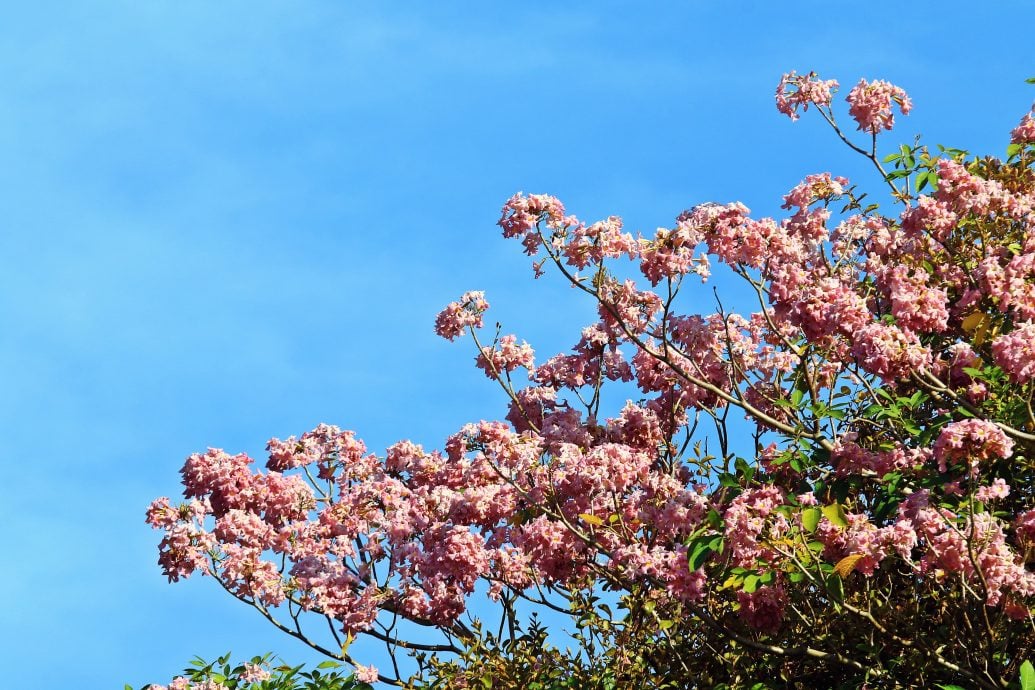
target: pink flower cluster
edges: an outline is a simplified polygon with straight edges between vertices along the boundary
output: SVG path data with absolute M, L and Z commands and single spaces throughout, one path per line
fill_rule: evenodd
M 783 75 L 776 91 L 776 103 L 779 111 L 794 120 L 799 119 L 798 110 L 807 111 L 810 105 L 829 107 L 834 93 L 840 84 L 835 80 L 821 80 L 815 72 L 810 72 L 805 75 L 799 75 L 794 71 Z
M 751 593 L 740 591 L 736 595 L 740 607 L 739 614 L 746 624 L 763 633 L 772 634 L 778 631 L 782 623 L 788 598 L 784 588 L 780 586 L 764 586 Z
M 524 368 L 530 370 L 534 368 L 534 352 L 527 342 L 518 345 L 515 336 L 511 335 L 501 336 L 495 347 L 483 347 L 476 360 L 477 366 L 485 372 L 488 377 L 495 378 L 520 368 Z
M 1010 332 L 997 338 L 992 344 L 992 350 L 995 362 L 1007 372 L 1012 380 L 1019 384 L 1025 384 L 1035 379 L 1035 322 L 1027 321 L 1022 323 Z
M 1001 429 L 988 421 L 975 419 L 967 419 L 949 424 L 942 429 L 933 447 L 934 458 L 938 461 L 939 472 L 946 472 L 949 464 L 961 462 L 968 466 L 971 474 L 976 475 L 979 467 L 993 460 L 1009 458 L 1012 454 L 1014 443 Z
M 1027 607 L 1017 605 L 1023 600 L 1035 596 L 1035 573 L 1027 570 L 1018 554 L 1008 545 L 1002 523 L 988 513 L 976 513 L 962 520 L 942 509 L 924 508 L 918 512 L 913 522 L 916 530 L 928 547 L 920 563 L 920 570 L 941 579 L 950 574 L 960 574 L 984 590 L 985 603 L 990 606 L 1006 603 L 1005 609 L 1008 614 L 1028 617 Z
M 1035 143 L 1035 118 L 1031 115 L 1035 112 L 1034 106 L 1032 112 L 1023 116 L 1019 124 L 1011 132 L 1011 143 L 1024 145 Z
M 891 130 L 894 124 L 892 105 L 896 104 L 903 115 L 908 115 L 912 108 L 912 103 L 904 89 L 884 81 L 867 82 L 864 78 L 850 91 L 846 99 L 850 105 L 849 113 L 858 124 L 859 129 L 876 134 L 883 130 Z
M 482 315 L 490 307 L 484 296 L 484 292 L 478 291 L 472 291 L 464 294 L 458 301 L 450 303 L 436 318 L 435 327 L 435 332 L 442 337 L 452 340 L 462 335 L 469 328 L 480 328 L 483 322 Z

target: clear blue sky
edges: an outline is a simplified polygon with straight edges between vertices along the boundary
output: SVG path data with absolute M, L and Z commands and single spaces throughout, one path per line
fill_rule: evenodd
M 278 652 L 293 662 L 314 658 L 202 578 L 168 586 L 155 564 L 157 536 L 143 524 L 143 509 L 156 495 L 176 495 L 182 458 L 209 445 L 259 455 L 269 436 L 297 434 L 325 421 L 354 429 L 376 450 L 404 437 L 435 446 L 465 421 L 500 417 L 504 404 L 472 364 L 470 346 L 437 340 L 430 327 L 438 309 L 467 289 L 487 289 L 494 317 L 548 354 L 572 343 L 588 312 L 558 282 L 531 282 L 527 259 L 494 226 L 501 203 L 516 190 L 554 193 L 584 219 L 622 214 L 629 229 L 649 233 L 695 202 L 742 200 L 758 214 L 776 214 L 781 195 L 808 173 L 830 170 L 872 185 L 873 177 L 813 119 L 793 124 L 775 112 L 772 93 L 782 71 L 815 69 L 849 87 L 861 77 L 888 79 L 908 89 L 917 106 L 885 146 L 923 133 L 926 141 L 997 154 L 1035 94 L 1022 80 L 1035 74 L 1029 30 L 1035 19 L 1030 2 L 884 3 L 669 2 L 665 3 L 227 2 L 3 2 L 0 17 L 0 422 L 3 432 L 0 518 L 4 527 L 0 630 L 5 687 L 98 689 L 167 680 L 195 654 Z

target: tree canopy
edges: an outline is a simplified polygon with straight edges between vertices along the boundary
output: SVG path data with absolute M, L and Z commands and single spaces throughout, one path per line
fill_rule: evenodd
M 775 104 L 790 119 L 814 110 L 841 141 L 872 162 L 880 188 L 868 192 L 831 171 L 810 175 L 784 197 L 783 218 L 755 218 L 741 202 L 701 204 L 679 214 L 671 227 L 634 238 L 618 216 L 584 223 L 552 195 L 515 195 L 505 203 L 498 226 L 532 258 L 535 275 L 556 274 L 595 303 L 598 319 L 571 334 L 573 349 L 538 361 L 531 345 L 485 323 L 489 304 L 483 292 L 468 292 L 439 313 L 434 328 L 444 339 L 472 338 L 478 368 L 498 383 L 509 409 L 504 420 L 469 423 L 432 451 L 405 440 L 372 454 L 354 432 L 327 425 L 269 445 L 265 472 L 250 457 L 214 449 L 189 456 L 182 470 L 185 503 L 159 498 L 148 508 L 147 521 L 163 532 L 159 563 L 170 580 L 205 574 L 279 628 L 337 661 L 358 666 L 355 680 L 416 688 L 958 687 L 1035 689 L 1031 650 L 1035 642 L 1035 410 L 1035 118 L 1023 115 L 1002 158 L 916 143 L 878 153 L 880 137 L 913 108 L 906 91 L 885 81 L 860 81 L 847 94 L 849 129 L 834 114 L 838 82 L 792 72 L 780 80 Z M 714 268 L 742 280 L 758 300 L 752 311 L 695 311 Z M 382 642 L 388 654 L 375 670 L 349 651 L 359 635 Z M 566 635 L 549 632 L 558 615 Z

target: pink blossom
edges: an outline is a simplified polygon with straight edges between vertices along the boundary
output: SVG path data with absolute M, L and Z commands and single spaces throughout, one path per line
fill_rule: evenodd
M 985 179 L 973 173 L 957 161 L 943 158 L 937 161 L 938 186 L 933 197 L 958 213 L 972 214 L 982 216 L 995 212 L 1007 212 L 1012 215 L 1025 212 L 1025 208 L 1018 208 L 1016 199 L 997 181 Z
M 1027 549 L 1035 549 L 1035 508 L 1018 514 L 1014 522 L 1014 526 L 1018 541 Z
M 467 328 L 480 328 L 483 324 L 482 315 L 489 308 L 489 304 L 484 298 L 484 292 L 478 291 L 472 291 L 464 294 L 458 301 L 450 303 L 443 311 L 438 314 L 435 324 L 435 333 L 449 340 L 453 340 L 463 334 Z
M 1012 331 L 995 339 L 992 344 L 992 350 L 995 361 L 1010 377 L 1016 383 L 1023 384 L 1031 381 L 1035 374 L 1035 322 L 1027 321 L 1020 324 Z
M 724 515 L 726 541 L 734 563 L 740 567 L 754 568 L 758 560 L 772 561 L 775 555 L 766 545 L 768 534 L 780 535 L 788 529 L 789 525 L 784 517 L 773 512 L 784 502 L 782 492 L 776 487 L 769 486 L 746 491 L 732 500 Z
M 940 200 L 930 196 L 921 195 L 914 206 L 910 206 L 904 210 L 901 217 L 902 227 L 906 231 L 920 234 L 927 233 L 939 241 L 945 241 L 955 229 L 960 219 L 959 214 L 952 208 L 947 200 Z
M 560 201 L 554 197 L 547 195 L 525 195 L 518 193 L 509 199 L 503 207 L 501 217 L 498 223 L 503 230 L 504 237 L 514 237 L 533 230 L 536 223 L 544 219 L 551 224 L 559 225 L 565 221 L 564 208 Z
M 209 570 L 208 553 L 215 547 L 215 539 L 209 532 L 189 524 L 179 523 L 166 529 L 166 533 L 159 545 L 159 564 L 171 583 L 187 577 L 197 570 L 206 575 Z
M 759 587 L 755 592 L 749 593 L 742 590 L 737 593 L 737 599 L 740 607 L 739 614 L 742 620 L 751 627 L 764 633 L 773 634 L 778 631 L 783 621 L 785 608 L 788 602 L 788 598 L 783 587 L 779 585 Z
M 1035 546 L 1035 515 L 1027 488 L 1005 475 L 1015 444 L 994 421 L 960 417 L 957 400 L 973 402 L 976 416 L 1007 410 L 1002 389 L 971 374 L 995 361 L 1017 385 L 1035 379 L 1035 249 L 1030 216 L 1034 200 L 1020 182 L 998 183 L 955 161 L 937 161 L 939 184 L 895 220 L 868 209 L 830 225 L 844 205 L 849 180 L 826 173 L 809 175 L 783 198 L 788 217 L 753 219 L 744 204 L 701 204 L 681 214 L 673 224 L 636 243 L 616 215 L 588 225 L 567 214 L 554 196 L 515 194 L 504 207 L 499 226 L 533 255 L 556 261 L 596 301 L 597 317 L 572 348 L 536 364 L 531 346 L 506 334 L 479 351 L 475 364 L 492 377 L 528 370 L 511 389 L 506 420 L 466 424 L 435 451 L 403 440 L 374 455 L 353 432 L 322 424 L 300 436 L 269 440 L 266 470 L 257 470 L 250 456 L 213 449 L 187 457 L 182 472 L 186 504 L 159 497 L 148 507 L 146 521 L 162 533 L 159 564 L 171 581 L 199 572 L 216 576 L 231 594 L 266 608 L 288 603 L 289 617 L 307 611 L 348 635 L 367 631 L 390 614 L 420 625 L 455 627 L 476 592 L 498 597 L 536 587 L 591 591 L 639 587 L 664 607 L 712 599 L 721 607 L 733 596 L 720 583 L 737 567 L 772 576 L 767 587 L 735 595 L 743 623 L 765 634 L 779 633 L 788 602 L 812 585 L 785 581 L 790 551 L 801 537 L 821 545 L 823 567 L 855 555 L 853 583 L 935 580 L 940 588 L 962 587 L 1015 616 L 1035 597 L 1035 576 L 1023 562 Z M 709 275 L 711 258 L 746 278 L 762 303 L 755 314 L 703 313 L 684 277 Z M 772 443 L 728 470 L 732 458 L 693 434 L 707 414 L 723 423 L 728 406 L 740 406 L 765 435 L 724 441 L 767 444 L 789 428 L 782 445 Z M 847 97 L 860 128 L 874 134 L 891 127 L 894 104 L 905 114 L 911 106 L 904 91 L 885 82 L 862 82 Z M 829 109 L 836 82 L 789 73 L 777 90 L 777 108 L 792 118 L 812 106 Z M 482 325 L 487 303 L 482 292 L 468 292 L 437 315 L 435 332 L 450 340 Z M 884 417 L 874 390 L 906 396 L 929 384 L 929 396 L 900 418 Z M 975 313 L 991 313 L 998 328 L 979 338 L 970 324 Z M 846 519 L 807 520 L 837 497 Z M 723 545 L 713 555 L 687 552 L 702 535 Z M 972 514 L 971 493 L 997 510 Z M 614 397 L 602 386 L 609 381 L 633 382 Z M 359 666 L 355 676 L 377 680 L 376 668 Z M 606 262 L 608 271 L 576 273 Z M 900 499 L 897 517 L 884 508 Z
M 515 396 L 516 400 L 511 401 L 506 419 L 510 421 L 516 431 L 522 432 L 542 429 L 544 415 L 555 409 L 557 392 L 554 388 L 547 386 L 531 386 L 518 391 Z
M 271 439 L 266 447 L 269 454 L 268 469 L 280 472 L 317 463 L 320 468 L 320 476 L 325 479 L 332 474 L 335 466 L 356 463 L 366 452 L 366 447 L 363 442 L 357 439 L 353 431 L 343 431 L 336 426 L 321 424 L 314 429 L 303 434 L 300 438 L 290 437 L 285 440 Z
M 372 683 L 377 682 L 379 676 L 378 669 L 374 666 L 365 666 L 356 664 L 355 677 L 358 682 Z
M 245 453 L 231 456 L 219 449 L 209 449 L 205 454 L 196 453 L 189 456 L 181 470 L 184 486 L 184 496 L 188 498 L 208 499 L 213 512 L 217 517 L 234 508 L 244 509 L 255 503 L 259 496 L 260 488 L 249 468 L 253 461 Z
M 271 675 L 269 671 L 258 664 L 254 664 L 245 662 L 243 672 L 238 676 L 242 682 L 249 683 L 259 682 L 270 679 Z
M 940 332 L 946 329 L 949 315 L 948 310 L 948 297 L 945 290 L 931 285 L 931 276 L 925 271 L 919 269 L 911 271 L 907 266 L 897 265 L 877 273 L 877 283 L 888 295 L 891 305 L 891 312 L 900 326 L 917 332 Z
M 662 578 L 665 582 L 666 590 L 668 594 L 678 601 L 694 603 L 701 601 L 706 595 L 707 578 L 701 568 L 695 571 L 690 570 L 688 556 L 684 547 L 670 552 L 662 572 Z
M 851 352 L 863 369 L 890 381 L 907 377 L 913 372 L 930 367 L 931 353 L 919 341 L 916 335 L 897 326 L 880 322 L 873 322 L 860 328 L 853 334 L 854 340 Z
M 586 226 L 580 224 L 568 229 L 567 241 L 561 249 L 567 264 L 581 270 L 591 264 L 600 264 L 607 258 L 618 258 L 625 255 L 632 259 L 638 252 L 638 245 L 630 234 L 622 232 L 622 220 L 616 216 L 611 216 L 606 220 Z
M 1035 143 L 1035 118 L 1032 117 L 1032 113 L 1028 113 L 1023 116 L 1020 122 L 1011 132 L 1011 143 L 1018 144 L 1028 144 Z M 1035 113 L 1035 107 L 1033 107 L 1033 113 Z
M 818 500 L 812 491 L 797 495 L 796 499 L 801 506 L 806 507 L 818 505 Z
M 1018 554 L 1007 545 L 1002 524 L 990 513 L 978 513 L 964 518 L 959 525 L 952 524 L 958 519 L 946 511 L 927 508 L 919 511 L 914 521 L 917 532 L 926 543 L 927 549 L 920 563 L 921 573 L 938 569 L 951 573 L 959 573 L 971 581 L 981 580 L 987 593 L 986 605 L 995 606 L 1012 594 L 1028 597 L 1035 595 L 1035 574 L 1026 569 Z
M 781 208 L 788 209 L 797 208 L 799 213 L 803 212 L 813 203 L 817 201 L 830 201 L 840 197 L 850 182 L 844 177 L 833 177 L 829 172 L 807 176 L 805 180 L 784 196 L 784 203 Z
M 519 367 L 531 370 L 534 366 L 534 352 L 527 342 L 522 342 L 519 346 L 514 335 L 506 335 L 499 338 L 498 342 L 493 346 L 483 347 L 476 360 L 477 366 L 483 370 L 489 378 L 496 378 L 513 371 Z
M 980 501 L 987 503 L 998 499 L 1006 498 L 1010 492 L 1010 488 L 1002 478 L 997 478 L 989 485 L 979 487 L 975 492 L 975 498 Z
M 830 107 L 833 92 L 839 87 L 837 80 L 820 80 L 815 72 L 810 72 L 806 75 L 799 76 L 793 71 L 783 75 L 776 90 L 776 99 L 777 109 L 792 120 L 798 120 L 798 110 L 807 111 L 810 105 Z
M 154 500 L 148 508 L 145 521 L 154 528 L 168 529 L 176 525 L 181 519 L 180 513 L 170 505 L 169 497 L 161 497 Z
M 981 464 L 997 459 L 1006 459 L 1012 455 L 1013 443 L 1000 428 L 988 421 L 976 419 L 967 419 L 949 424 L 942 429 L 933 447 L 934 457 L 938 462 L 939 472 L 945 472 L 949 463 L 961 461 L 968 465 L 972 472 Z
M 850 91 L 846 99 L 850 105 L 849 113 L 858 124 L 860 129 L 875 134 L 883 130 L 891 130 L 894 124 L 894 118 L 892 112 L 892 103 L 897 104 L 902 115 L 908 115 L 912 107 L 912 103 L 904 90 L 885 81 L 867 82 L 864 78 Z
M 695 273 L 705 280 L 710 274 L 710 268 L 707 256 L 695 254 L 695 248 L 699 240 L 677 230 L 672 231 L 659 227 L 652 241 L 641 240 L 642 245 L 640 253 L 641 259 L 640 270 L 653 286 L 665 279 L 675 279 L 690 273 Z

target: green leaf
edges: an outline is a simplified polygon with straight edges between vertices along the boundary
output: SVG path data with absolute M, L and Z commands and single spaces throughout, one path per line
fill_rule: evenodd
M 946 685 L 941 684 L 937 684 L 936 687 L 942 690 L 967 690 L 960 686 L 952 684 Z
M 321 669 L 337 668 L 341 666 L 341 663 L 331 660 L 321 662 L 316 668 Z
M 848 527 L 848 523 L 843 508 L 840 504 L 835 503 L 822 507 L 821 512 L 830 522 L 839 527 L 844 528 Z
M 1032 77 L 1025 79 L 1025 83 L 1031 84 L 1035 84 L 1035 77 Z
M 1027 660 L 1020 665 L 1020 678 L 1021 690 L 1035 690 L 1035 668 L 1030 660 Z
M 801 516 L 802 525 L 809 533 L 814 532 L 818 526 L 822 514 L 819 508 L 813 507 L 809 507 L 802 512 L 802 518 Z
M 728 473 L 722 473 L 719 477 L 719 482 L 721 486 L 733 488 L 739 487 L 739 483 L 736 476 Z
M 844 593 L 843 583 L 841 577 L 828 577 L 826 581 L 828 592 L 836 603 L 843 601 Z
M 760 579 L 758 575 L 752 574 L 745 577 L 742 590 L 750 594 L 756 591 L 758 587 Z
M 722 544 L 722 537 L 714 535 L 705 535 L 695 539 L 691 542 L 690 555 L 688 561 L 690 571 L 695 571 L 702 567 L 710 554 L 717 551 L 721 550 Z
M 1018 154 L 1022 150 L 1023 146 L 1020 144 L 1013 143 L 1013 144 L 1008 145 L 1006 151 L 1007 157 L 1012 157 Z
M 919 173 L 916 177 L 914 182 L 915 190 L 918 192 L 927 186 L 930 173 L 929 171 L 925 171 Z

